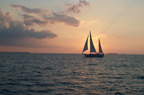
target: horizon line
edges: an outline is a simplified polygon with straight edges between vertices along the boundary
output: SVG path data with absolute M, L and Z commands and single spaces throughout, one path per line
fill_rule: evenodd
M 31 54 L 29 53 L 34 54 L 83 54 L 81 53 L 43 53 L 37 52 L 39 53 L 33 52 L 9 52 L 1 51 L 0 53 L 25 53 L 29 54 L 27 53 Z M 104 54 L 113 55 L 144 55 L 144 54 L 136 54 L 124 53 L 106 53 Z

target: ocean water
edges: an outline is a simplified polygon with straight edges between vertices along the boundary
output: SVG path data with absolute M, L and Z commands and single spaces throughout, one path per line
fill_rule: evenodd
M 49 54 L 15 53 L 0 53 L 0 95 L 144 95 L 144 55 L 132 55 L 108 54 L 103 58 L 86 58 L 82 55 L 78 54 Z

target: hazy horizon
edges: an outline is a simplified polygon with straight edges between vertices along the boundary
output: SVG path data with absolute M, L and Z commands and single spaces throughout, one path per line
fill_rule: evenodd
M 24 53 L 29 54 L 27 53 L 36 54 L 78 54 L 82 55 L 82 53 L 41 53 L 29 52 L 17 52 L 11 51 L 13 52 L 8 52 L 2 51 L 4 52 L 0 52 L 1 53 Z M 107 56 L 107 54 L 110 55 L 144 55 L 144 54 L 134 54 L 122 53 L 105 53 Z M 85 53 L 83 54 L 87 54 L 89 53 Z

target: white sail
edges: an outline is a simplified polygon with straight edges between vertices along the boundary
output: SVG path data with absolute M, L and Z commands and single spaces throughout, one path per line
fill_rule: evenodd
M 88 36 L 84 46 L 83 51 L 83 52 L 87 50 L 88 50 Z
M 99 53 L 103 53 L 100 41 L 100 38 L 99 41 Z
M 90 52 L 96 52 L 95 47 L 94 47 L 91 35 L 91 31 L 90 34 Z

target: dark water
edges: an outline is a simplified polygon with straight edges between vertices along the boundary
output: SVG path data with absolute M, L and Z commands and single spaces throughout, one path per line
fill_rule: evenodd
M 144 55 L 107 55 L 103 58 L 85 58 L 81 55 L 63 54 L 32 54 L 16 53 L 18 54 L 12 53 L 1 53 L 0 56 L 0 95 L 144 95 Z

